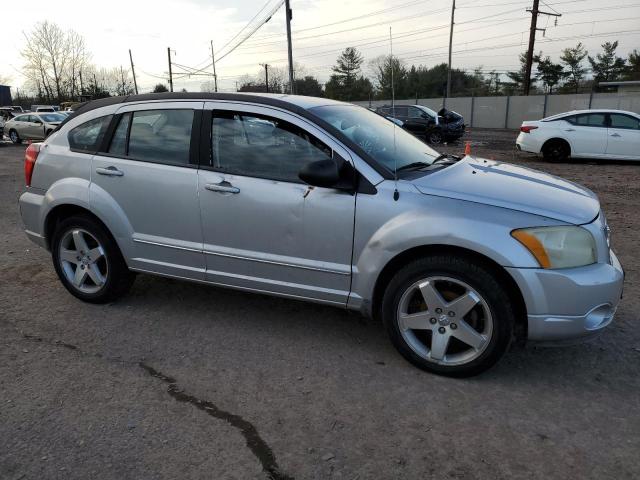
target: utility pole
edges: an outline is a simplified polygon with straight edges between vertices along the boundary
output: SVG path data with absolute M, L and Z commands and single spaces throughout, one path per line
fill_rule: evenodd
M 535 46 L 535 41 L 536 31 L 540 30 L 544 32 L 546 30 L 537 28 L 537 19 L 539 14 L 551 16 L 560 17 L 562 14 L 540 11 L 539 8 L 539 0 L 533 0 L 533 5 L 532 9 L 526 9 L 532 16 L 531 21 L 529 41 L 528 49 L 526 59 L 525 74 L 523 80 L 523 95 L 529 95 L 531 83 L 531 78 L 533 58 Z
M 451 69 L 452 61 L 452 44 L 454 25 L 455 4 L 455 0 L 453 0 L 452 3 L 451 17 L 450 30 L 449 47 L 448 56 L 448 68 L 447 79 L 446 96 L 447 98 L 451 96 L 451 90 L 452 68 Z M 539 0 L 535 0 L 536 2 Z
M 125 95 L 126 84 L 125 81 L 124 74 L 122 66 L 121 65 L 120 69 L 122 85 L 122 95 Z
M 136 95 L 138 94 L 138 90 L 136 77 L 135 73 L 134 64 L 132 58 L 132 53 L 130 48 L 129 51 L 130 61 L 132 73 L 134 84 L 135 93 Z
M 167 48 L 168 58 L 169 76 L 170 92 L 173 92 L 173 85 L 172 70 L 171 51 L 170 47 Z
M 265 83 L 266 93 L 269 93 L 268 76 L 268 69 L 269 65 L 265 63 L 260 65 L 264 66 L 265 72 Z
M 291 31 L 291 27 L 292 11 L 290 7 L 290 0 L 285 0 L 286 18 L 287 41 L 288 45 L 288 53 L 289 75 L 289 79 L 290 93 L 293 94 L 294 92 L 294 80 L 293 69 L 292 48 Z
M 211 45 L 211 55 L 213 68 L 214 84 L 214 90 L 216 93 L 218 92 L 217 79 L 216 69 L 214 51 L 213 44 L 212 40 L 210 41 Z

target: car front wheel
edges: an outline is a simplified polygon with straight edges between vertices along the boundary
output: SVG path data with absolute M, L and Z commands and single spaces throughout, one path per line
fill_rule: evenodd
M 129 270 L 115 241 L 102 225 L 96 220 L 89 216 L 76 216 L 64 220 L 58 224 L 52 238 L 51 245 L 52 257 L 55 269 L 62 283 L 69 292 L 81 300 L 92 303 L 105 303 L 110 302 L 124 295 L 130 288 L 136 276 Z
M 444 142 L 444 138 L 441 132 L 437 130 L 434 130 L 427 133 L 427 142 L 431 144 L 441 144 Z
M 390 338 L 400 353 L 409 361 L 421 369 L 448 376 L 463 377 L 479 374 L 494 365 L 506 351 L 511 340 L 515 317 L 513 303 L 489 268 L 464 257 L 437 255 L 416 260 L 397 272 L 388 285 L 382 304 L 382 318 Z

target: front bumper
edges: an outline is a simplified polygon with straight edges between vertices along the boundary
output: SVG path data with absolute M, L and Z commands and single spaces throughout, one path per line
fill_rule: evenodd
M 577 268 L 554 270 L 507 268 L 522 292 L 527 309 L 528 323 L 528 341 L 561 341 L 581 338 L 599 333 L 612 321 L 622 294 L 624 277 L 624 273 L 621 265 L 614 253 L 610 251 L 610 263 L 601 263 Z

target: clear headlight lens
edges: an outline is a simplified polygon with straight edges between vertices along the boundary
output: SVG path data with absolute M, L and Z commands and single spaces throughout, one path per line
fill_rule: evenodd
M 597 259 L 595 240 L 590 232 L 583 228 L 576 226 L 554 226 L 552 227 L 541 227 L 518 229 L 511 232 L 512 236 L 528 249 L 541 266 L 546 269 L 578 267 L 595 263 Z

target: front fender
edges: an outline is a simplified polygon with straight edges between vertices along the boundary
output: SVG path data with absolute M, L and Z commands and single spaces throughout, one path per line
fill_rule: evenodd
M 388 263 L 397 256 L 416 247 L 435 246 L 448 246 L 464 248 L 484 256 L 505 267 L 537 268 L 538 264 L 530 253 L 509 234 L 514 228 L 548 225 L 560 225 L 558 221 L 535 215 L 472 202 L 410 192 L 401 192 L 399 202 L 393 202 L 391 194 L 379 189 L 379 199 L 359 197 L 356 215 L 356 227 L 354 245 L 352 294 L 351 303 L 353 308 L 361 308 L 372 301 L 375 285 L 378 277 Z

